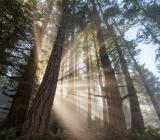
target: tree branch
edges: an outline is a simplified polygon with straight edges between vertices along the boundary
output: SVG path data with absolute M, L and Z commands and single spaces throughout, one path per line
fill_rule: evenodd
M 126 94 L 128 95 L 123 96 L 121 99 L 122 101 L 131 96 L 132 95 Z
M 5 107 L 1 107 L 0 105 L 0 109 L 7 110 L 9 111 L 10 109 Z

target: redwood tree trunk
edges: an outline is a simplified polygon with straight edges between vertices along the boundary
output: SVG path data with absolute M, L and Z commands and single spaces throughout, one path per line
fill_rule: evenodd
M 63 86 L 64 82 L 64 63 L 62 63 L 61 68 L 61 99 L 63 99 L 63 90 L 64 86 L 63 88 L 64 84 Z
M 143 117 L 141 111 L 140 106 L 134 85 L 129 72 L 126 61 L 124 57 L 121 49 L 120 46 L 118 46 L 117 40 L 115 35 L 113 27 L 108 24 L 106 20 L 105 23 L 111 35 L 111 39 L 113 39 L 113 43 L 115 43 L 115 47 L 118 53 L 120 61 L 120 66 L 121 64 L 122 71 L 124 75 L 125 80 L 127 87 L 128 94 L 129 96 L 129 100 L 131 112 L 131 126 L 132 130 L 139 130 L 137 131 L 143 133 L 144 131 L 144 124 Z M 99 5 L 100 10 L 103 16 L 103 12 L 101 8 L 100 3 L 98 3 Z
M 60 24 L 57 35 L 56 39 L 49 61 L 48 65 L 41 84 L 39 88 L 38 92 L 33 102 L 30 110 L 24 123 L 22 133 L 24 134 L 29 138 L 32 134 L 37 133 L 44 135 L 47 129 L 47 127 L 52 108 L 56 89 L 57 85 L 58 78 L 61 60 L 62 54 L 62 50 L 64 45 L 66 29 L 66 24 L 68 16 L 68 6 L 67 1 L 69 0 L 62 0 L 62 14 Z
M 126 84 L 129 97 L 129 100 L 131 112 L 131 127 L 133 131 L 136 130 L 141 133 L 145 132 L 144 131 L 144 124 L 143 117 L 141 111 L 140 106 L 134 85 L 129 72 L 128 69 L 126 61 L 124 57 L 121 49 L 116 42 L 115 46 L 119 56 L 121 66 L 123 74 L 124 74 L 124 76 Z
M 75 53 L 74 50 L 75 50 L 74 41 L 75 40 L 74 29 L 71 31 L 71 36 L 70 34 L 71 37 L 69 49 L 69 70 L 68 74 L 69 72 L 68 79 L 69 77 L 68 81 L 69 80 L 68 86 L 69 90 L 69 94 L 70 96 L 68 97 L 72 98 L 72 99 L 74 103 L 74 96 L 75 98 L 74 91 L 74 86 L 75 88 L 74 79 L 74 57 L 73 53 Z M 73 24 L 71 27 L 74 28 Z
M 92 0 L 93 4 L 94 16 L 94 21 L 96 26 L 97 34 L 97 39 L 99 46 L 99 54 L 102 65 L 103 70 L 105 78 L 105 87 L 108 92 L 107 94 L 108 106 L 109 127 L 109 129 L 112 133 L 116 132 L 119 134 L 124 134 L 126 130 L 126 126 L 124 114 L 122 107 L 122 103 L 120 93 L 118 87 L 117 81 L 116 79 L 114 70 L 112 66 L 108 55 L 106 50 L 104 36 L 100 25 L 101 25 L 100 19 L 94 0 Z
M 101 90 L 101 95 L 104 96 L 105 96 L 105 93 L 103 85 L 102 74 L 100 68 L 100 64 L 97 48 L 96 41 L 94 33 L 93 34 L 93 38 L 95 51 L 97 66 L 98 74 L 98 78 Z M 104 128 L 106 129 L 108 126 L 108 120 L 107 117 L 108 119 L 107 112 L 107 107 L 106 100 L 107 102 L 106 98 L 104 98 L 102 99 L 103 107 L 103 116 Z
M 92 127 L 91 126 L 91 119 L 92 121 L 91 114 L 92 116 L 91 107 L 92 109 L 91 104 L 91 72 L 90 61 L 89 52 L 90 52 L 89 48 L 90 46 L 88 44 L 88 35 L 86 32 L 86 37 L 85 42 L 86 40 L 86 46 L 85 47 L 87 48 L 84 49 L 86 53 L 86 65 L 87 71 L 86 69 L 87 75 L 87 86 L 88 90 L 87 88 L 88 92 L 88 115 L 87 113 L 88 117 L 88 128 Z
M 51 0 L 49 1 L 48 10 L 42 27 L 35 27 L 35 37 L 36 43 L 34 47 L 31 51 L 31 55 L 29 59 L 28 64 L 26 65 L 24 73 L 22 74 L 20 82 L 13 100 L 9 113 L 5 122 L 5 127 L 10 128 L 10 127 L 19 128 L 23 125 L 25 118 L 26 115 L 28 110 L 30 99 L 32 92 L 32 88 L 35 81 L 37 66 L 39 60 L 39 56 L 43 37 L 48 24 L 51 13 L 53 8 L 54 0 Z M 21 115 L 19 115 L 19 112 L 21 112 Z

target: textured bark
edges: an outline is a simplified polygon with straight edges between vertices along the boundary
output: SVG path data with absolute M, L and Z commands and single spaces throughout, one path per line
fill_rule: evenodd
M 22 74 L 20 82 L 17 88 L 17 91 L 13 99 L 13 100 L 9 113 L 5 122 L 5 127 L 10 128 L 12 127 L 17 128 L 21 128 L 22 124 L 23 125 L 25 118 L 26 115 L 28 110 L 30 99 L 32 92 L 32 90 L 35 79 L 37 67 L 37 58 L 36 49 L 35 47 L 31 50 L 31 54 L 27 65 L 26 65 L 24 73 Z
M 105 21 L 106 27 L 107 25 L 108 30 L 111 35 L 111 39 L 113 39 L 113 43 L 114 43 L 116 49 L 119 56 L 121 68 L 124 75 L 125 81 L 127 86 L 126 86 L 128 94 L 130 106 L 131 112 L 131 126 L 132 130 L 135 130 L 142 133 L 144 132 L 144 124 L 143 117 L 141 111 L 140 106 L 134 85 L 128 69 L 127 64 L 127 63 L 124 57 L 121 49 L 120 46 L 118 46 L 117 40 L 115 35 L 113 27 L 106 22 L 108 21 Z M 99 6 L 102 16 L 103 14 L 100 4 L 99 3 Z
M 38 92 L 33 102 L 30 110 L 24 123 L 22 133 L 24 134 L 29 138 L 32 134 L 37 133 L 44 135 L 47 129 L 47 127 L 52 108 L 56 89 L 57 85 L 58 78 L 61 60 L 62 55 L 62 51 L 64 44 L 65 36 L 68 14 L 68 8 L 67 1 L 69 0 L 62 0 L 62 14 L 59 28 L 57 34 L 56 40 L 54 44 L 52 52 L 49 60 L 48 65 L 41 84 L 39 88 Z
M 32 92 L 32 88 L 35 81 L 37 66 L 38 61 L 39 57 L 39 49 L 41 48 L 43 36 L 46 29 L 47 25 L 49 21 L 49 18 L 51 14 L 53 6 L 54 0 L 50 0 L 49 9 L 47 12 L 47 15 L 44 20 L 42 28 L 37 31 L 35 35 L 36 41 L 36 46 L 32 49 L 30 58 L 29 59 L 28 64 L 26 65 L 24 73 L 22 74 L 20 82 L 13 100 L 9 113 L 5 122 L 5 127 L 10 128 L 10 127 L 21 128 L 21 127 L 23 124 L 28 110 L 30 99 Z M 21 112 L 21 115 L 19 115 L 19 112 Z
M 108 110 L 109 126 L 109 130 L 111 130 L 114 134 L 113 130 L 114 131 L 119 134 L 121 134 L 125 133 L 126 129 L 125 119 L 124 114 L 122 107 L 122 103 L 120 93 L 118 87 L 117 81 L 115 75 L 114 69 L 113 69 L 106 50 L 105 46 L 105 42 L 101 26 L 100 18 L 96 8 L 95 2 L 96 1 L 92 0 L 93 4 L 94 16 L 94 20 L 96 27 L 97 35 L 97 39 L 99 47 L 99 54 L 101 61 L 104 74 L 105 78 L 105 87 L 108 92 L 107 91 Z
M 103 69 L 105 78 L 105 87 L 108 92 L 107 91 L 108 114 L 109 124 L 109 128 L 114 130 L 114 129 L 119 132 L 122 133 L 126 130 L 124 114 L 123 112 L 121 98 L 116 79 L 114 70 L 113 69 L 109 59 L 106 53 L 106 51 L 105 47 L 101 48 L 100 49 L 100 56 Z
M 126 61 L 124 57 L 121 49 L 116 42 L 115 46 L 119 56 L 121 66 L 123 74 L 124 74 L 125 81 L 127 86 L 126 88 L 127 88 L 130 106 L 131 112 L 131 128 L 133 131 L 137 131 L 141 133 L 145 132 L 144 131 L 144 124 L 143 117 L 141 111 L 140 106 L 134 85 L 129 72 Z

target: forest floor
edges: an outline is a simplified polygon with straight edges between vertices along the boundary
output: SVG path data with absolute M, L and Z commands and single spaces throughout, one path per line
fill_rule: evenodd
M 91 113 L 91 122 L 89 126 L 88 119 L 88 105 L 84 100 L 77 104 L 73 98 L 72 96 L 64 99 L 57 97 L 55 99 L 53 109 L 53 114 L 51 118 L 51 123 L 54 127 L 56 126 L 57 128 L 53 128 L 57 131 L 53 133 L 61 139 L 52 139 L 55 140 L 106 140 L 105 136 L 110 136 L 109 134 L 107 135 L 105 130 L 104 129 L 102 117 L 101 110 L 92 104 L 93 109 Z M 159 140 L 160 136 L 160 131 L 159 129 L 155 129 L 151 127 L 146 127 L 145 133 L 146 134 L 142 136 L 138 134 L 132 134 L 135 135 L 137 140 L 138 137 L 147 140 L 151 140 L 151 138 L 154 138 L 154 140 Z M 129 134 L 128 136 L 130 137 L 130 131 L 126 132 Z M 151 120 L 154 122 L 156 121 Z
M 60 99 L 56 99 L 54 106 L 54 110 L 53 110 L 56 117 L 56 121 L 58 120 L 59 125 L 58 127 L 60 128 L 58 133 L 62 136 L 59 137 L 65 137 L 65 139 L 70 140 L 96 140 L 98 139 L 97 136 L 93 135 L 95 134 L 97 135 L 98 133 L 93 131 L 96 131 L 96 127 L 92 126 L 92 129 L 88 124 L 87 116 L 87 112 L 81 108 L 77 108 L 74 103 L 73 103 L 66 101 L 60 101 Z M 97 122 L 100 127 L 101 127 L 103 126 L 102 121 L 97 119 L 97 121 L 92 124 L 93 125 L 95 125 L 96 122 L 96 126 L 97 126 Z M 60 131 L 63 130 L 63 135 Z M 98 128 L 100 129 L 102 128 Z M 91 134 L 92 132 L 92 136 Z M 52 121 L 52 118 L 51 119 Z

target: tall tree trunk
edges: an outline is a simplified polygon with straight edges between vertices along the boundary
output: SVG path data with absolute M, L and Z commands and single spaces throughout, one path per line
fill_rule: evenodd
M 130 106 L 131 112 L 131 126 L 132 130 L 137 130 L 142 133 L 144 132 L 144 125 L 143 118 L 140 107 L 138 99 L 135 88 L 134 87 L 133 82 L 131 78 L 130 73 L 129 73 L 126 61 L 124 57 L 121 49 L 120 46 L 118 46 L 116 38 L 112 27 L 105 22 L 107 27 L 108 27 L 110 33 L 111 33 L 114 40 L 115 46 L 119 56 L 121 66 L 123 74 L 124 74 L 126 84 L 128 93 Z
M 27 114 L 28 109 L 31 95 L 32 95 L 32 91 L 34 83 L 35 83 L 35 79 L 37 67 L 37 56 L 36 47 L 35 47 L 31 50 L 31 54 L 30 57 L 28 61 L 28 63 L 25 67 L 25 70 L 21 77 L 20 82 L 17 88 L 17 91 L 13 99 L 13 100 L 9 113 L 5 122 L 5 127 L 10 128 L 12 127 L 17 128 L 21 128 L 24 122 L 26 114 Z
M 42 40 L 49 21 L 49 18 L 51 14 L 53 8 L 54 0 L 50 0 L 49 4 L 48 5 L 48 9 L 47 14 L 43 23 L 42 27 L 37 29 L 36 27 L 35 32 L 35 34 L 36 44 L 32 50 L 31 49 L 31 54 L 27 65 L 26 65 L 24 73 L 22 74 L 20 82 L 13 100 L 9 113 L 5 122 L 5 127 L 12 127 L 21 128 L 21 127 L 23 124 L 28 110 L 30 99 L 32 92 L 33 85 L 35 82 L 36 73 L 38 61 L 39 59 L 39 52 L 42 44 Z M 21 112 L 21 115 L 19 115 L 19 112 Z
M 74 82 L 75 86 L 74 89 L 74 93 L 76 98 L 75 99 L 75 104 L 76 108 L 75 108 L 77 112 L 78 104 L 78 85 L 79 71 L 78 67 L 79 61 L 78 63 L 79 59 L 78 61 L 79 53 L 79 46 L 77 46 L 77 51 L 74 55 L 74 70 L 75 68 L 74 75 Z
M 30 110 L 24 123 L 22 133 L 24 134 L 30 139 L 29 137 L 34 133 L 39 133 L 43 135 L 44 135 L 47 129 L 47 127 L 53 104 L 53 102 L 57 85 L 58 78 L 61 60 L 62 54 L 62 50 L 64 45 L 67 21 L 68 17 L 68 0 L 62 0 L 62 14 L 60 24 L 57 35 L 49 61 L 48 65 L 41 84 L 39 88 L 38 92 L 33 102 Z
M 68 86 L 69 90 L 69 94 L 70 96 L 68 97 L 72 97 L 73 102 L 74 100 L 74 85 L 75 87 L 74 80 L 74 57 L 73 53 L 75 53 L 74 38 L 75 40 L 74 35 L 74 30 L 72 30 L 71 33 L 71 37 L 69 51 L 70 52 L 69 57 L 69 76 L 68 74 L 69 82 L 68 84 L 69 88 Z
M 160 107 L 157 102 L 154 96 L 154 94 L 149 87 L 149 86 L 143 75 L 142 71 L 140 71 L 142 70 L 138 71 L 141 79 L 146 90 L 150 98 L 155 110 L 157 115 L 160 121 Z
M 69 55 L 70 57 L 70 51 L 69 46 L 70 48 L 69 43 L 69 36 L 67 33 L 66 40 L 65 48 L 66 50 L 66 60 L 65 64 L 66 66 L 65 75 L 64 73 L 65 77 L 65 81 L 67 86 L 66 91 L 68 97 L 70 93 L 69 85 L 70 87 L 70 80 L 69 82 L 70 74 L 70 70 L 69 66 L 70 60 Z M 67 32 L 68 34 L 68 31 Z
M 63 90 L 64 86 L 63 88 L 64 82 L 64 61 L 61 65 L 61 80 L 60 78 L 61 82 L 61 99 L 63 99 Z
M 134 131 L 134 130 L 139 132 L 142 133 L 144 132 L 144 124 L 143 117 L 141 111 L 140 106 L 134 85 L 129 72 L 126 61 L 124 57 L 121 49 L 116 42 L 115 46 L 119 56 L 122 72 L 123 72 L 126 84 L 126 86 L 128 93 L 129 100 L 131 112 L 131 127 L 133 131 Z
M 88 128 L 92 127 L 91 126 L 91 80 L 89 79 L 91 79 L 90 75 L 91 77 L 90 63 L 89 50 L 88 39 L 88 35 L 86 32 L 86 39 L 85 37 L 86 44 L 85 48 L 86 56 L 86 64 L 87 72 L 86 70 L 87 74 L 87 86 L 88 90 L 87 88 L 88 92 Z
M 133 55 L 129 47 L 127 46 L 126 46 L 132 59 L 137 72 L 139 73 L 140 78 L 142 81 L 145 89 L 151 100 L 155 110 L 160 121 L 160 108 L 155 98 L 153 93 L 152 92 L 152 91 L 149 86 L 145 78 L 141 69 Z
M 99 46 L 99 54 L 101 61 L 104 74 L 105 78 L 105 87 L 108 92 L 107 91 L 108 104 L 108 108 L 109 126 L 109 130 L 111 130 L 113 134 L 115 130 L 117 132 L 119 133 L 117 134 L 124 134 L 126 130 L 126 126 L 124 114 L 122 107 L 122 103 L 120 93 L 118 87 L 117 81 L 116 79 L 114 70 L 112 66 L 108 55 L 105 47 L 105 41 L 103 35 L 102 29 L 100 25 L 101 25 L 100 18 L 94 0 L 92 0 L 93 4 L 94 17 L 94 21 L 96 26 L 97 34 L 97 39 Z
M 127 63 L 124 57 L 121 49 L 120 46 L 118 46 L 116 35 L 115 35 L 113 27 L 106 22 L 108 21 L 105 21 L 105 23 L 108 29 L 110 34 L 112 35 L 111 38 L 112 39 L 119 56 L 121 68 L 124 75 L 125 80 L 126 84 L 126 86 L 128 94 L 130 106 L 131 112 L 131 127 L 133 131 L 135 130 L 139 130 L 137 131 L 143 133 L 144 131 L 144 124 L 143 117 L 141 111 L 140 106 L 134 85 L 128 69 L 127 64 Z M 103 15 L 102 8 L 101 10 L 101 6 L 99 3 L 99 7 L 102 15 Z
M 44 20 L 42 22 L 42 26 L 36 26 L 34 27 L 35 37 L 37 49 L 37 52 L 39 52 L 38 54 L 38 58 L 40 61 L 40 51 L 42 47 L 43 40 L 44 34 L 45 36 L 46 29 L 50 19 L 52 12 L 54 4 L 54 1 L 56 0 L 49 0 L 47 6 L 47 10 L 45 15 L 44 16 Z M 36 18 L 35 20 L 37 20 Z
M 96 60 L 97 64 L 98 78 L 100 86 L 101 91 L 101 95 L 104 96 L 105 96 L 105 93 L 103 85 L 102 74 L 100 68 L 100 63 L 98 53 L 96 42 L 95 36 L 93 31 L 93 39 L 95 51 Z M 106 98 L 104 98 L 102 99 L 103 107 L 103 116 L 104 128 L 106 129 L 108 125 L 108 122 L 107 117 L 108 119 L 107 112 L 107 106 L 106 102 L 107 102 Z

